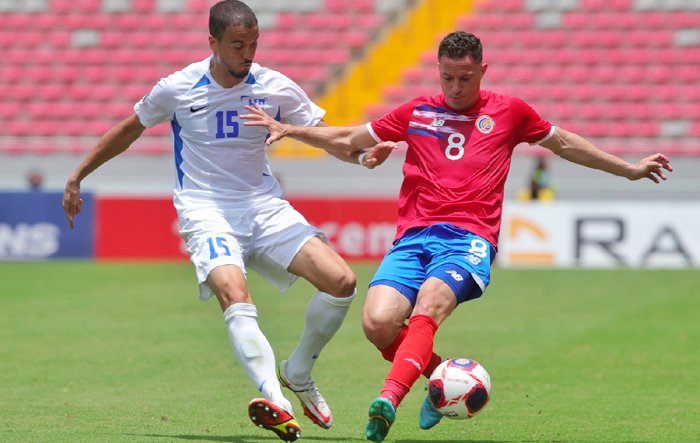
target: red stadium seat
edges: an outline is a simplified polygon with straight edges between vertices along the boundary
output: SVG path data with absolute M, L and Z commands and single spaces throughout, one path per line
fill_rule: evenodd
M 609 10 L 620 11 L 628 11 L 632 9 L 633 5 L 633 0 L 580 0 L 580 5 L 583 11 L 605 11 Z
M 304 22 L 309 29 L 334 29 L 338 30 L 342 29 L 346 29 L 352 25 L 352 19 L 350 16 L 343 14 L 319 13 L 311 13 L 306 16 Z
M 522 12 L 524 7 L 523 0 L 497 0 L 492 1 L 486 1 L 478 3 L 478 9 L 481 13 L 485 14 L 502 13 L 506 14 L 518 12 Z
M 325 0 L 325 9 L 332 13 L 352 11 L 363 12 L 374 12 L 375 8 L 375 0 L 354 0 L 350 2 L 343 0 Z
M 291 30 L 297 28 L 301 26 L 304 19 L 303 17 L 297 14 L 287 13 L 281 13 L 277 15 L 277 24 L 276 28 L 282 31 Z
M 209 0 L 188 0 L 187 3 L 187 8 L 191 11 L 197 11 L 199 12 L 208 11 L 211 5 L 211 1 Z

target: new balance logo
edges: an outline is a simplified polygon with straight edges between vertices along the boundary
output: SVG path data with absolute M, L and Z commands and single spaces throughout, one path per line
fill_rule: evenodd
M 445 122 L 445 120 L 444 119 L 436 118 L 431 122 L 430 126 L 439 127 L 440 127 L 444 126 Z
M 469 262 L 475 265 L 476 265 L 480 264 L 482 260 L 478 257 L 473 254 L 469 254 L 465 256 Z
M 453 270 L 449 270 L 445 272 L 450 275 L 453 279 L 460 282 L 464 280 L 464 278 L 457 272 Z

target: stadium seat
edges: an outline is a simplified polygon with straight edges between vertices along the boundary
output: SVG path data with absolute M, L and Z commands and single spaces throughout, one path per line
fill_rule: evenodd
M 632 8 L 633 0 L 580 0 L 580 6 L 583 11 L 605 11 L 609 10 L 618 11 L 628 11 Z
M 522 12 L 524 5 L 524 0 L 501 0 L 497 1 L 490 1 L 480 2 L 478 6 L 478 10 L 484 14 L 503 13 L 507 14 L 510 13 Z
M 330 12 L 343 12 L 349 9 L 353 11 L 360 12 L 375 12 L 375 4 L 374 0 L 354 0 L 351 2 L 344 0 L 325 0 L 325 8 Z

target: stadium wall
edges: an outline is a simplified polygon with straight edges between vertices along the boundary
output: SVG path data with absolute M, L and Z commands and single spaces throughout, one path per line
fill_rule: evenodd
M 523 203 L 509 202 L 505 205 L 498 260 L 498 266 L 611 268 L 618 267 L 661 268 L 700 267 L 700 232 L 695 228 L 700 215 L 700 202 L 619 202 L 580 201 Z M 76 230 L 70 231 L 60 206 L 61 193 L 28 192 L 24 193 L 0 193 L 0 260 L 24 260 L 78 258 L 105 260 L 187 260 L 185 247 L 178 235 L 178 220 L 170 198 L 96 197 L 86 193 L 82 212 L 76 222 Z M 291 202 L 311 223 L 326 231 L 329 243 L 348 260 L 379 260 L 390 247 L 395 233 L 396 199 L 340 198 L 290 198 Z M 648 210 L 653 203 L 655 211 Z

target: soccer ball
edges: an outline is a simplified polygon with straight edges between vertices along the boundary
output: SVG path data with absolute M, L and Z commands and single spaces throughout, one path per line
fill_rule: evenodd
M 486 370 L 476 361 L 465 358 L 457 358 L 444 361 L 432 373 L 428 386 L 428 393 L 431 403 L 443 416 L 454 419 L 465 419 L 470 418 L 483 409 L 489 400 L 491 388 L 490 378 Z

